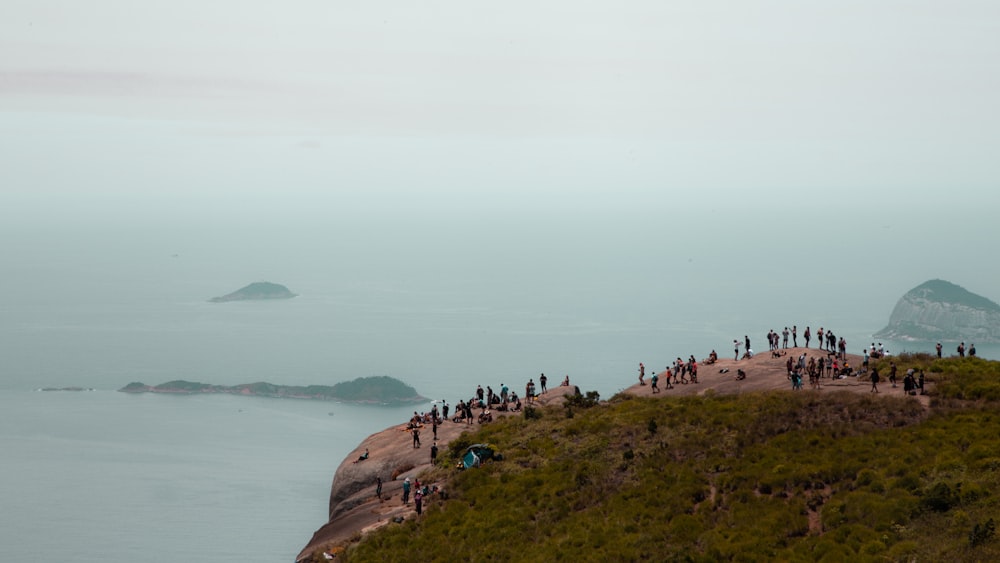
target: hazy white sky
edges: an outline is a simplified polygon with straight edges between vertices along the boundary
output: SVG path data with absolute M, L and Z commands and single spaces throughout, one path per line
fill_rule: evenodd
M 510 2 L 495 6 L 468 2 L 257 2 L 173 0 L 169 2 L 8 0 L 0 4 L 0 104 L 4 154 L 47 152 L 55 160 L 149 140 L 157 151 L 188 142 L 235 154 L 254 150 L 242 137 L 269 138 L 288 148 L 341 152 L 344 145 L 383 154 L 355 166 L 379 165 L 390 182 L 415 181 L 424 174 L 447 183 L 433 171 L 411 170 L 410 147 L 429 143 L 442 151 L 435 160 L 479 172 L 481 180 L 509 178 L 517 184 L 537 178 L 532 190 L 596 178 L 627 190 L 691 187 L 801 191 L 835 185 L 859 196 L 873 189 L 901 196 L 912 190 L 963 188 L 986 198 L 997 191 L 996 147 L 1000 145 L 1000 4 L 991 1 L 927 2 Z M 87 130 L 92 139 L 51 139 L 51 129 Z M 32 171 L 17 169 L 3 184 L 24 187 Z M 126 123 L 80 121 L 85 117 L 122 117 Z
M 902 241 L 930 228 L 945 248 L 980 249 L 1000 235 L 992 223 L 1000 204 L 1000 3 L 993 1 L 803 1 L 455 2 L 244 1 L 6 0 L 0 4 L 0 214 L 8 229 L 74 220 L 136 227 L 186 220 L 194 226 L 308 224 L 351 219 L 392 231 L 395 220 L 418 213 L 507 228 L 557 215 L 607 216 L 607 226 L 638 219 L 653 228 L 708 211 L 713 222 L 732 221 L 733 209 L 767 210 L 728 236 L 754 236 L 754 227 L 779 229 L 781 220 L 802 229 L 851 228 L 859 242 Z

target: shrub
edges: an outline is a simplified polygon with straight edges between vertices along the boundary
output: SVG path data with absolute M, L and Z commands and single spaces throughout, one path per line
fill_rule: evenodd
M 995 527 L 994 520 L 991 518 L 984 523 L 976 523 L 969 535 L 969 543 L 970 547 L 975 547 L 984 543 L 993 537 L 995 533 Z
M 598 405 L 600 401 L 600 397 L 598 391 L 588 391 L 585 396 L 578 392 L 576 394 L 568 396 L 564 404 L 566 408 L 576 407 L 584 409 Z
M 950 486 L 942 482 L 937 482 L 925 492 L 919 504 L 922 508 L 937 512 L 946 512 L 957 503 L 957 498 Z

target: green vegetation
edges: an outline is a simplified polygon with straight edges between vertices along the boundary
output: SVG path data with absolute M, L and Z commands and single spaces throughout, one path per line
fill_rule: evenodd
M 541 417 L 508 417 L 452 442 L 446 453 L 455 458 L 471 443 L 491 443 L 504 455 L 504 461 L 485 464 L 481 469 L 457 472 L 444 462 L 426 477 L 431 481 L 448 479 L 449 500 L 431 500 L 423 515 L 375 532 L 342 554 L 345 561 L 443 560 L 470 561 L 877 561 L 1000 561 L 994 523 L 1000 508 L 995 492 L 1000 481 L 1000 364 L 973 358 L 940 360 L 922 355 L 893 358 L 902 373 L 912 366 L 937 385 L 930 412 L 899 389 L 880 397 L 842 392 L 773 393 L 720 396 L 653 398 L 619 395 L 587 409 L 581 396 L 576 406 L 539 408 Z M 888 360 L 881 360 L 880 370 L 888 371 Z
M 202 383 L 183 380 L 174 380 L 156 386 L 156 389 L 165 389 L 177 391 L 196 392 L 200 392 L 211 388 L 211 385 Z
M 334 385 L 330 391 L 330 394 L 340 399 L 350 401 L 363 401 L 386 402 L 407 401 L 416 398 L 423 400 L 414 388 L 398 380 L 388 376 L 373 376 L 358 378 L 348 382 L 341 382 Z
M 980 309 L 988 311 L 1000 311 L 1000 305 L 985 297 L 973 293 L 960 286 L 944 280 L 937 279 L 928 281 L 913 289 L 910 293 L 921 294 L 932 300 L 942 302 L 960 304 L 976 309 Z

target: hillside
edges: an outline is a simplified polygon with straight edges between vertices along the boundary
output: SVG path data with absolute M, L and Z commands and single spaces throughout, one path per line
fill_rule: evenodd
M 877 338 L 903 340 L 994 343 L 1000 342 L 1000 305 L 990 300 L 944 280 L 930 280 L 908 291 L 896 304 L 892 312 L 887 326 L 873 336 Z
M 550 404 L 531 415 L 505 418 L 452 440 L 436 466 L 422 473 L 426 482 L 447 484 L 448 499 L 432 494 L 421 517 L 407 510 L 403 523 L 383 526 L 338 555 L 344 561 L 438 560 L 445 544 L 449 560 L 542 561 L 562 560 L 809 561 L 882 560 L 897 561 L 1000 560 L 1000 544 L 993 535 L 999 500 L 993 494 L 1000 479 L 1000 445 L 996 415 L 1000 392 L 1000 364 L 975 358 L 936 360 L 923 355 L 893 358 L 903 373 L 908 367 L 925 370 L 931 395 L 928 406 L 883 380 L 879 395 L 870 394 L 865 381 L 841 389 L 724 393 L 715 389 L 702 393 L 690 384 L 679 394 L 622 393 L 593 407 Z M 455 458 L 467 443 L 488 442 L 504 454 L 504 460 L 466 471 L 453 470 Z M 705 371 L 704 383 L 728 378 L 730 374 Z M 397 498 L 373 506 L 400 506 Z M 311 560 L 324 560 L 317 550 Z

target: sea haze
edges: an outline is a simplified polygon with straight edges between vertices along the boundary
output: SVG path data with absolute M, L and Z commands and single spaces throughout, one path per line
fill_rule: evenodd
M 620 206 L 579 211 L 501 209 L 499 214 L 426 210 L 426 215 L 389 210 L 368 222 L 339 210 L 328 223 L 324 212 L 303 206 L 297 222 L 280 206 L 262 229 L 220 210 L 204 215 L 165 202 L 162 215 L 148 202 L 137 211 L 145 221 L 96 213 L 93 224 L 68 214 L 60 231 L 52 218 L 0 227 L 30 244 L 0 247 L 7 270 L 0 298 L 0 354 L 4 359 L 0 388 L 5 510 L 0 530 L 0 557 L 20 561 L 63 547 L 85 561 L 120 563 L 143 560 L 150 551 L 171 560 L 237 561 L 290 559 L 325 518 L 331 475 L 363 436 L 404 420 L 409 410 L 235 397 L 128 396 L 114 391 L 135 380 L 154 385 L 178 378 L 225 385 L 259 381 L 296 385 L 329 384 L 369 375 L 390 375 L 413 385 L 423 396 L 455 402 L 470 395 L 477 384 L 521 386 L 544 371 L 553 382 L 568 374 L 574 384 L 607 397 L 634 382 L 638 361 L 658 370 L 677 357 L 729 354 L 732 340 L 748 334 L 759 352 L 767 330 L 792 326 L 834 329 L 856 353 L 887 321 L 895 300 L 928 277 L 923 260 L 901 260 L 899 269 L 880 269 L 883 258 L 866 253 L 842 262 L 813 239 L 793 235 L 807 230 L 808 222 L 761 210 L 756 222 L 737 221 L 733 210 L 716 209 L 712 224 L 682 216 L 666 223 L 648 209 L 626 214 Z M 300 295 L 290 300 L 219 303 L 207 301 L 255 281 L 282 283 Z M 859 228 L 837 239 L 847 247 L 864 247 L 884 229 Z M 895 256 L 919 255 L 924 250 L 909 244 L 880 245 Z M 94 387 L 94 392 L 37 392 L 38 387 Z M 932 350 L 931 345 L 889 343 L 890 350 Z M 786 251 L 756 250 L 758 242 L 777 241 Z M 952 280 L 992 298 L 975 284 L 956 277 Z M 980 354 L 996 358 L 996 349 L 979 345 Z M 174 217 L 187 217 L 184 228 L 173 228 Z

